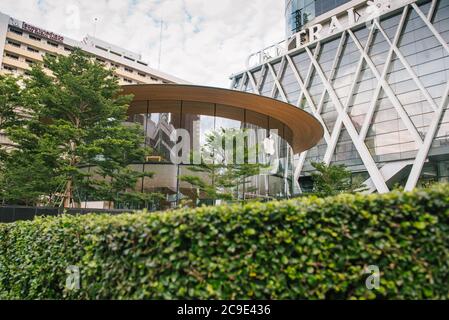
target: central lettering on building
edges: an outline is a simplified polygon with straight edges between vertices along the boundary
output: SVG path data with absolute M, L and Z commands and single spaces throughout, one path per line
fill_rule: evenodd
M 269 60 L 280 56 L 291 50 L 300 48 L 331 35 L 342 31 L 351 27 L 360 22 L 368 22 L 378 17 L 391 8 L 391 3 L 395 0 L 375 0 L 373 1 L 367 1 L 365 5 L 357 8 L 353 7 L 347 10 L 342 14 L 333 16 L 324 23 L 318 23 L 302 30 L 292 36 L 288 39 L 249 56 L 247 60 L 247 67 L 249 68 L 263 63 Z

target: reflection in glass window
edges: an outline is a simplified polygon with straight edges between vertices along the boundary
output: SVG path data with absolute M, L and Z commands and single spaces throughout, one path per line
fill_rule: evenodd
M 171 163 L 170 152 L 179 141 L 175 142 L 170 140 L 170 135 L 178 128 L 185 129 L 190 135 L 190 147 L 197 145 L 204 147 L 207 143 L 207 137 L 214 133 L 223 134 L 236 133 L 233 144 L 238 149 L 237 143 L 242 144 L 245 164 L 273 164 L 272 170 L 266 170 L 246 176 L 229 189 L 233 195 L 233 201 L 240 201 L 244 199 L 263 199 L 282 198 L 293 194 L 297 184 L 293 179 L 293 154 L 291 146 L 287 141 L 292 141 L 293 137 L 292 131 L 283 124 L 275 119 L 259 113 L 230 106 L 190 101 L 170 101 L 148 102 L 144 101 L 135 104 L 135 110 L 140 112 L 129 117 L 129 121 L 140 124 L 145 135 L 147 144 L 154 151 L 145 164 L 139 165 L 142 172 L 154 172 L 154 178 L 145 177 L 138 182 L 136 188 L 145 192 L 151 193 L 158 192 L 164 196 L 156 203 L 147 204 L 147 207 L 163 209 L 172 207 L 181 201 L 193 201 L 196 205 L 203 204 L 213 204 L 207 193 L 181 178 L 187 176 L 199 179 L 208 185 L 216 186 L 218 176 L 211 176 L 204 171 L 198 170 L 199 166 L 191 164 L 176 165 Z M 274 152 L 269 151 L 266 147 L 267 139 L 273 141 Z M 219 169 L 216 174 L 224 174 L 226 170 Z M 277 135 L 272 134 L 270 130 L 277 130 Z M 237 160 L 236 155 L 232 155 L 233 161 Z M 238 133 L 242 134 L 240 139 Z

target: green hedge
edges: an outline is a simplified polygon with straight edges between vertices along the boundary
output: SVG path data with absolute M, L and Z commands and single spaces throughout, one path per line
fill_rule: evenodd
M 422 298 L 449 299 L 449 186 L 439 186 L 434 188 L 407 193 L 395 192 L 384 195 L 346 195 L 324 199 L 310 198 L 261 204 L 213 207 L 162 213 L 148 213 L 114 216 L 98 215 L 40 218 L 34 221 L 0 225 L 0 299 L 57 299 L 64 298 L 87 299 L 142 299 L 202 298 L 207 299 L 346 299 L 355 298 L 370 299 L 379 298 L 418 299 Z M 366 288 L 364 270 L 367 265 L 378 265 L 381 271 L 380 288 L 371 291 Z M 81 272 L 81 288 L 77 291 L 65 290 L 66 268 L 71 265 L 78 266 Z

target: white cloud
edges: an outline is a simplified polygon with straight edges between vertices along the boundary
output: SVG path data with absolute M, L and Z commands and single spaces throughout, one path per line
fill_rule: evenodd
M 249 54 L 282 40 L 284 33 L 283 0 L 254 0 L 250 1 L 236 0 L 71 0 L 67 1 L 53 0 L 1 0 L 0 11 L 17 18 L 81 41 L 86 34 L 93 34 L 95 29 L 94 19 L 97 18 L 96 36 L 103 40 L 142 54 L 152 67 L 157 68 L 158 64 L 160 19 L 164 18 L 161 66 L 161 70 L 197 84 L 229 87 L 229 75 L 245 69 L 245 60 Z M 67 13 L 73 13 L 73 6 L 79 7 L 80 19 L 79 28 L 74 29 Z

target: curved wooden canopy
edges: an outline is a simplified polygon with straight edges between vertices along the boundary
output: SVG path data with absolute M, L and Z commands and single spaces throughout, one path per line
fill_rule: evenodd
M 291 142 L 294 153 L 299 153 L 309 149 L 316 145 L 322 137 L 324 133 L 322 126 L 312 115 L 292 105 L 273 99 L 262 96 L 239 91 L 210 87 L 189 85 L 169 84 L 145 84 L 143 85 L 127 85 L 123 86 L 123 94 L 133 94 L 134 98 L 133 102 L 142 101 L 186 101 L 217 104 L 234 107 L 259 113 L 268 116 L 281 122 L 291 130 L 292 134 L 292 140 Z M 134 103 L 132 103 L 128 112 L 130 114 L 141 113 L 142 111 L 134 107 Z

